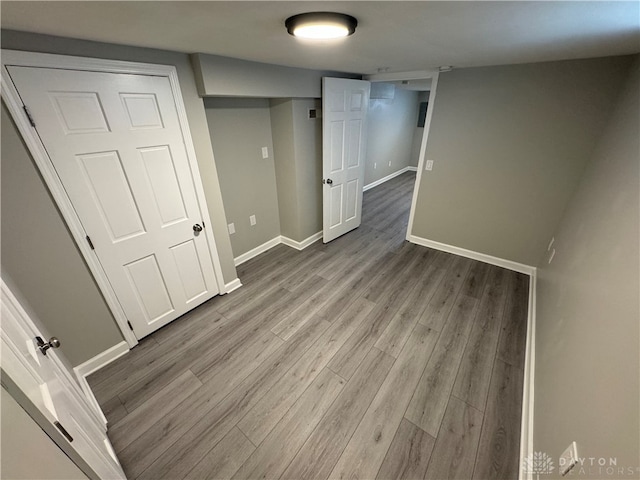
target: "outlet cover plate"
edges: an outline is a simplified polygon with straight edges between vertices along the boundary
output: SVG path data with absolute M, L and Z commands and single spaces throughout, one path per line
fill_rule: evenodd
M 433 169 L 433 165 L 434 161 L 432 160 L 427 160 L 425 169 L 429 171 L 431 171 Z
M 569 446 L 562 454 L 559 460 L 559 469 L 562 476 L 565 476 L 578 462 L 577 446 L 574 440 Z

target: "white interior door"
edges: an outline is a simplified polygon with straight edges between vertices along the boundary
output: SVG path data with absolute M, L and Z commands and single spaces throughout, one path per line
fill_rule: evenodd
M 324 77 L 323 82 L 323 240 L 326 243 L 358 227 L 361 222 L 366 136 L 366 125 L 370 91 L 370 83 L 366 81 Z
M 57 356 L 56 351 L 50 348 L 43 353 L 38 347 L 37 337 L 47 341 L 5 284 L 1 282 L 2 296 L 1 300 L 2 374 L 10 377 L 14 384 L 22 391 L 48 422 L 60 432 L 68 444 L 66 447 L 73 449 L 100 478 L 126 478 L 106 434 L 106 427 L 97 416 L 69 372 Z
M 9 74 L 36 125 L 37 132 L 92 245 L 103 269 L 137 337 L 143 337 L 219 293 L 210 249 L 202 228 L 206 228 L 201 212 L 170 83 L 168 77 L 16 66 L 8 66 Z

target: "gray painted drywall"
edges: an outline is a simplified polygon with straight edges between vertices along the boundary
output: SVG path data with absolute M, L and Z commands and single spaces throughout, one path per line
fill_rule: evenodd
M 417 117 L 416 120 L 416 124 L 412 141 L 411 156 L 409 164 L 410 166 L 417 167 L 419 162 L 419 157 L 424 131 L 424 127 L 417 127 Z M 424 92 L 419 92 L 418 99 L 418 113 L 419 111 L 419 107 L 421 102 L 428 102 L 429 96 L 429 92 L 428 91 Z
M 636 63 L 606 131 L 602 136 L 558 227 L 553 232 L 555 255 L 550 265 L 547 252 L 538 265 L 537 296 L 534 437 L 534 451 L 547 452 L 558 466 L 558 457 L 573 440 L 577 442 L 579 456 L 586 459 L 585 466 L 577 466 L 573 474 L 580 478 L 637 478 L 640 474 L 640 372 L 639 363 L 640 341 L 640 143 L 637 135 L 640 130 L 640 57 L 636 57 Z M 610 459 L 617 459 L 617 464 L 610 475 Z M 561 478 L 557 471 L 546 478 Z M 599 471 L 601 458 L 605 459 L 604 468 Z M 596 464 L 592 467 L 589 458 L 596 458 Z
M 10 395 L 3 386 L 1 393 L 0 413 L 2 428 L 2 452 L 0 470 L 4 479 L 22 479 L 28 480 L 36 478 L 44 480 L 51 479 L 86 479 L 87 477 L 60 449 Z
M 296 181 L 298 208 L 299 229 L 298 236 L 291 239 L 298 241 L 302 241 L 322 230 L 322 122 L 320 118 L 312 119 L 308 118 L 308 110 L 314 108 L 321 112 L 321 99 L 293 99 L 293 117 L 296 167 Z
M 201 96 L 218 96 L 272 98 L 321 98 L 321 82 L 323 76 L 346 78 L 362 78 L 358 75 L 345 73 L 287 67 L 220 56 L 197 53 L 190 56 L 194 69 L 199 92 Z
M 435 160 L 433 171 L 423 173 L 420 183 L 414 220 L 410 230 L 413 235 L 528 265 L 536 265 L 550 238 L 577 183 L 605 123 L 630 62 L 630 56 L 454 70 L 440 75 L 434 102 L 434 109 L 425 158 Z
M 281 229 L 282 235 L 299 242 L 304 240 L 322 230 L 322 123 L 320 118 L 310 119 L 308 113 L 310 109 L 321 109 L 321 99 L 291 99 L 281 100 L 271 100 L 271 116 L 276 164 L 276 173 Z
M 234 256 L 237 257 L 280 235 L 280 227 L 269 103 L 267 99 L 233 98 L 206 98 L 205 102 L 206 112 L 227 220 L 235 225 L 235 234 L 230 235 Z M 269 158 L 263 160 L 261 148 L 267 146 Z M 256 226 L 250 226 L 249 215 L 256 215 Z
M 40 320 L 46 329 L 44 333 L 58 337 L 62 343 L 60 350 L 72 366 L 76 366 L 120 342 L 123 338 L 66 225 L 47 189 L 3 102 L 1 117 L 2 162 L 1 171 L 1 259 L 3 277 L 13 292 L 29 312 Z
M 300 237 L 299 219 L 299 207 L 297 199 L 296 159 L 294 135 L 293 104 L 293 99 L 276 99 L 270 101 L 270 113 L 274 151 L 277 194 L 281 234 L 289 238 L 294 239 Z
M 418 111 L 418 92 L 396 88 L 394 99 L 371 99 L 367 121 L 367 138 L 364 185 L 367 185 L 411 165 L 411 153 Z
M 210 222 L 206 222 L 213 228 L 216 245 L 221 264 L 225 284 L 237 278 L 229 236 L 226 227 L 226 221 L 215 163 L 202 99 L 198 95 L 193 71 L 187 54 L 152 49 L 110 44 L 7 30 L 2 30 L 1 35 L 2 48 L 29 51 L 149 63 L 172 65 L 176 67 L 183 99 L 210 215 Z

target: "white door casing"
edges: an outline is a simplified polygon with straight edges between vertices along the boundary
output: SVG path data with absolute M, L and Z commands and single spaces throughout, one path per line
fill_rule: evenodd
M 102 478 L 126 478 L 107 436 L 105 427 L 68 371 L 54 349 L 48 349 L 45 356 L 37 347 L 36 337 L 40 337 L 47 341 L 16 298 L 4 282 L 0 280 L 1 296 L 1 334 L 2 370 L 40 412 L 46 421 L 65 436 L 58 440 L 68 445 L 60 445 L 62 449 L 71 448 L 87 463 L 92 472 L 84 472 L 90 476 L 93 472 Z
M 74 235 L 85 256 L 97 255 L 100 265 L 108 278 L 106 289 L 112 288 L 117 298 L 115 311 L 121 305 L 125 315 L 120 320 L 121 327 L 130 319 L 138 339 L 220 292 L 221 272 L 210 230 L 203 222 L 208 217 L 197 167 L 190 156 L 190 138 L 180 114 L 184 107 L 176 93 L 171 75 L 131 75 L 108 70 L 131 71 L 133 67 L 125 62 L 106 62 L 105 72 L 52 69 L 50 55 L 24 54 L 46 62 L 48 68 L 9 66 L 18 62 L 7 62 L 3 50 L 4 76 L 9 74 L 36 123 L 37 133 L 55 170 L 52 184 L 58 179 L 81 224 L 81 230 Z M 82 235 L 86 232 L 97 250 L 87 252 Z M 197 235 L 192 228 L 195 223 L 206 228 Z M 169 73 L 175 73 L 174 67 L 162 67 Z M 85 59 L 76 59 L 79 67 Z
M 324 77 L 323 82 L 323 240 L 326 243 L 358 227 L 361 223 L 367 119 L 370 89 L 370 83 L 366 81 Z

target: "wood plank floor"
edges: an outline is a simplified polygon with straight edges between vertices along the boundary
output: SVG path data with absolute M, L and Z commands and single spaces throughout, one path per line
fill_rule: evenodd
M 128 354 L 88 378 L 109 422 L 109 435 L 128 478 L 303 479 L 351 478 L 368 479 L 513 479 L 517 478 L 529 279 L 525 275 L 408 243 L 404 241 L 415 174 L 408 172 L 364 193 L 362 226 L 326 245 L 319 242 L 299 252 L 281 244 L 237 268 L 244 286 L 235 292 L 213 299 L 146 338 Z

